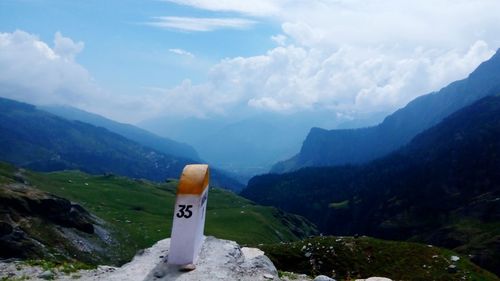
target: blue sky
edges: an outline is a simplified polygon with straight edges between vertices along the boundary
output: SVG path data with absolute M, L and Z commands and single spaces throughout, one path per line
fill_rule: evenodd
M 115 90 L 129 92 L 140 90 L 140 87 L 172 87 L 188 77 L 195 82 L 202 81 L 211 65 L 226 57 L 243 56 L 250 56 L 262 53 L 273 46 L 270 36 L 278 32 L 279 24 L 264 20 L 253 26 L 252 30 L 224 29 L 199 33 L 180 30 L 156 28 L 145 24 L 160 16 L 213 17 L 213 13 L 167 2 L 142 0 L 121 0 L 107 1 L 93 0 L 83 1 L 51 0 L 33 0 L 17 1 L 7 0 L 0 2 L 0 32 L 11 32 L 18 29 L 38 35 L 42 41 L 51 42 L 57 30 L 76 41 L 85 41 L 85 51 L 78 56 L 78 62 L 87 68 L 97 80 Z M 197 59 L 177 55 L 169 49 L 183 49 L 195 55 Z M 221 13 L 225 16 L 230 16 L 235 13 Z
M 455 80 L 463 78 L 500 47 L 500 26 L 498 20 L 500 0 L 430 0 L 412 1 L 390 0 L 222 0 L 116 0 L 112 1 L 96 0 L 67 1 L 59 0 L 1 0 L 0 5 L 0 95 L 36 104 L 54 104 L 71 105 L 122 121 L 133 123 L 160 116 L 193 117 L 201 118 L 250 116 L 268 112 L 283 115 L 303 112 L 330 111 L 333 117 L 349 120 L 383 111 L 389 113 L 418 96 L 438 89 Z

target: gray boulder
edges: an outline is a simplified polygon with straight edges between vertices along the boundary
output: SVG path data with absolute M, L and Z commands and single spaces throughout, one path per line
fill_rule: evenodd
M 315 277 L 313 281 L 335 281 L 335 279 L 333 279 L 324 275 L 319 275 Z

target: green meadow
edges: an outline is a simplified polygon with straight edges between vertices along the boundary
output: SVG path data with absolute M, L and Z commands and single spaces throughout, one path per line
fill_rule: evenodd
M 149 247 L 157 241 L 170 236 L 177 184 L 178 180 L 169 180 L 164 183 L 157 183 L 139 179 L 132 179 L 111 175 L 94 176 L 77 171 L 70 171 L 47 173 L 39 173 L 24 171 L 24 175 L 33 186 L 50 193 L 66 198 L 79 204 L 104 221 L 105 228 L 109 229 L 116 240 L 114 251 L 119 252 L 123 262 L 128 260 L 140 249 Z M 236 241 L 243 245 L 256 245 L 262 243 L 270 243 L 297 240 L 317 233 L 315 226 L 301 217 L 284 213 L 276 208 L 260 206 L 229 191 L 216 188 L 210 188 L 208 199 L 205 234 Z M 5 167 L 3 173 L 8 173 Z

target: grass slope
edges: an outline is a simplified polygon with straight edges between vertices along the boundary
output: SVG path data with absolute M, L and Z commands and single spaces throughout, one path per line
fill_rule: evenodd
M 76 171 L 55 172 L 46 174 L 24 171 L 24 175 L 32 185 L 40 189 L 78 203 L 94 214 L 106 221 L 118 242 L 113 250 L 119 252 L 121 259 L 118 263 L 127 261 L 140 249 L 148 247 L 157 241 L 170 236 L 177 181 L 172 181 L 162 184 L 141 180 L 134 180 L 113 175 L 95 176 Z M 297 240 L 317 233 L 314 226 L 301 217 L 287 214 L 274 208 L 260 206 L 231 192 L 216 188 L 210 190 L 209 195 L 205 233 L 220 238 L 234 240 L 242 244 L 255 245 L 261 243 L 268 243 Z M 12 176 L 15 169 L 8 165 L 1 165 L 0 170 L 0 182 L 7 180 L 5 175 Z
M 472 263 L 465 257 L 448 250 L 428 245 L 406 242 L 387 241 L 366 237 L 355 238 L 351 237 L 318 237 L 296 242 L 260 246 L 273 262 L 279 270 L 304 273 L 310 275 L 317 275 L 322 274 L 335 277 L 336 280 L 353 280 L 359 278 L 366 278 L 370 276 L 384 276 L 396 280 L 405 280 L 424 281 L 433 280 L 440 281 L 465 280 L 492 281 L 500 279 L 494 275 L 480 268 Z M 460 257 L 457 261 L 452 260 L 452 256 Z

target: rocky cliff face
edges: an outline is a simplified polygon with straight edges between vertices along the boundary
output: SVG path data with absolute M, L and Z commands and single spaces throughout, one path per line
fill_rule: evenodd
M 93 216 L 80 206 L 67 200 L 33 188 L 22 176 L 22 171 L 17 173 L 16 181 L 0 183 L 0 258 L 27 258 L 72 259 L 77 255 L 79 260 L 95 263 L 107 260 L 102 246 L 112 242 L 109 235 L 100 224 L 99 219 Z

